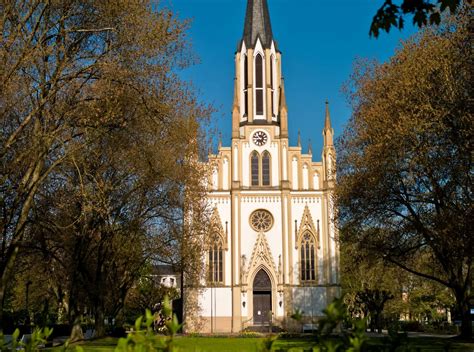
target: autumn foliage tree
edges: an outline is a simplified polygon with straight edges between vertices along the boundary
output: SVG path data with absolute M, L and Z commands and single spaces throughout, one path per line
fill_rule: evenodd
M 167 228 L 183 226 L 183 193 L 200 195 L 203 188 L 202 180 L 206 171 L 189 158 L 191 148 L 196 158 L 202 141 L 201 124 L 210 111 L 198 103 L 191 88 L 178 77 L 177 70 L 195 62 L 186 40 L 187 22 L 179 20 L 160 4 L 144 2 L 50 1 L 9 1 L 0 2 L 0 60 L 0 124 L 0 305 L 5 302 L 6 289 L 13 278 L 17 264 L 40 265 L 49 273 L 51 292 L 58 292 L 71 324 L 77 321 L 86 306 L 93 310 L 99 334 L 103 333 L 103 316 L 119 309 L 143 262 L 150 258 L 165 257 L 168 247 Z M 196 218 L 205 210 L 195 205 Z M 180 243 L 173 239 L 172 248 L 179 248 Z M 205 226 L 204 215 L 199 223 Z
M 449 18 L 438 27 L 429 27 L 403 44 L 389 62 L 382 64 L 368 62 L 358 63 L 347 90 L 353 109 L 353 115 L 338 144 L 338 178 L 337 201 L 339 208 L 339 222 L 343 228 L 341 241 L 356 244 L 358 252 L 396 265 L 411 273 L 437 282 L 449 288 L 455 297 L 457 310 L 462 322 L 461 335 L 467 337 L 472 335 L 468 300 L 472 299 L 473 260 L 474 254 L 472 186 L 473 167 L 472 163 L 474 132 L 472 110 L 471 43 L 468 27 L 470 11 L 462 11 L 457 18 Z M 431 265 L 416 266 L 416 260 L 421 257 Z

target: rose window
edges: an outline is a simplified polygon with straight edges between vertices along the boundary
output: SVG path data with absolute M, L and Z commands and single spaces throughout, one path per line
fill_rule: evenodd
M 273 218 L 270 212 L 267 211 L 262 209 L 260 209 L 253 212 L 250 217 L 250 224 L 253 229 L 258 232 L 265 232 L 269 230 L 270 230 L 273 225 Z

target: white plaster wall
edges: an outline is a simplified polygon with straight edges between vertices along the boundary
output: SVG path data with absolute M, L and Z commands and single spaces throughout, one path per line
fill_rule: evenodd
M 222 181 L 223 187 L 222 185 L 223 190 L 228 190 L 229 188 L 229 161 L 227 157 L 224 157 L 223 160 L 222 166 L 223 168 Z
M 308 169 L 308 165 L 305 163 L 303 166 L 303 184 L 302 186 L 303 190 L 308 190 L 309 186 L 309 180 Z
M 225 287 L 219 287 L 215 288 L 209 288 L 203 289 L 199 300 L 201 311 L 202 316 L 207 317 L 213 316 L 218 317 L 228 317 L 232 316 L 232 295 L 231 288 Z
M 314 172 L 313 177 L 313 187 L 316 191 L 317 190 L 320 188 L 319 183 L 319 174 L 316 172 Z
M 327 305 L 327 295 L 326 288 L 322 287 L 299 287 L 292 289 L 293 301 L 293 308 L 296 309 L 302 310 L 304 316 L 320 316 L 323 314 L 322 311 Z
M 283 292 L 279 292 L 277 293 L 276 302 L 276 316 L 279 317 L 284 317 L 285 315 L 285 308 Z M 282 302 L 282 305 L 280 306 L 279 302 Z
M 298 183 L 298 161 L 297 157 L 293 157 L 292 160 L 292 188 L 293 190 L 297 190 L 299 186 Z
M 241 144 L 242 152 L 242 158 L 241 163 L 242 171 L 241 169 L 242 181 L 242 186 L 247 187 L 251 186 L 250 185 L 250 154 L 252 150 L 249 142 L 244 142 Z
M 241 314 L 244 318 L 245 317 L 248 315 L 249 299 L 249 295 L 247 293 L 243 292 L 241 294 Z M 245 307 L 244 305 L 245 302 Z
M 212 188 L 213 190 L 217 190 L 218 188 L 218 181 L 219 177 L 218 172 L 218 168 L 217 166 L 213 166 L 212 173 Z
M 272 186 L 276 187 L 280 185 L 280 178 L 279 169 L 280 171 L 279 160 L 280 160 L 278 143 L 274 142 L 271 144 L 270 151 L 269 149 L 271 156 L 271 182 Z

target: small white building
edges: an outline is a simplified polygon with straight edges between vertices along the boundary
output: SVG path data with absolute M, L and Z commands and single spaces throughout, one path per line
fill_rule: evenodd
M 336 240 L 337 235 L 333 220 L 334 211 L 331 196 L 335 181 L 335 167 L 336 157 L 328 105 L 326 102 L 326 117 L 321 116 L 321 127 L 324 138 L 322 161 L 314 162 L 311 150 L 304 155 L 299 140 L 295 146 L 290 145 L 288 134 L 288 115 L 282 71 L 282 56 L 273 38 L 267 0 L 248 0 L 243 36 L 235 56 L 234 98 L 232 117 L 232 138 L 230 146 L 219 146 L 217 154 L 208 156 L 212 171 L 208 199 L 213 209 L 213 229 L 206 255 L 207 277 L 202 281 L 204 286 L 195 292 L 198 296 L 200 323 L 193 328 L 202 332 L 237 332 L 249 326 L 269 324 L 271 318 L 273 324 L 285 326 L 291 321 L 290 316 L 297 309 L 303 312 L 306 322 L 319 319 L 323 310 L 340 293 L 339 276 L 339 252 Z
M 153 266 L 153 275 L 155 282 L 161 285 L 169 288 L 173 287 L 179 290 L 180 288 L 180 277 L 179 273 L 175 271 L 171 265 L 162 264 Z

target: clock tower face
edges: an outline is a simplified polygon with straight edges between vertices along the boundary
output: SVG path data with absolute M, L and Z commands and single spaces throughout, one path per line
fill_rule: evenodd
M 254 144 L 258 146 L 262 146 L 266 143 L 268 138 L 266 133 L 262 131 L 258 131 L 253 134 L 253 140 Z

